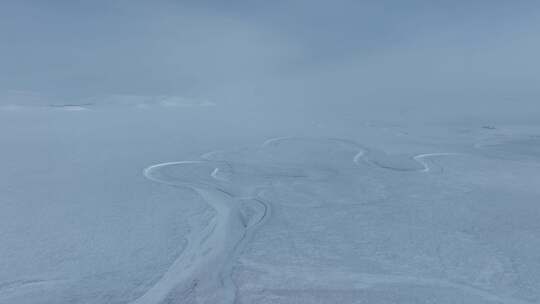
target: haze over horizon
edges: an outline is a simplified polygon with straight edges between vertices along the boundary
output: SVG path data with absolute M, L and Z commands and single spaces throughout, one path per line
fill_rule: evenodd
M 540 30 L 540 4 L 533 1 L 510 3 L 502 1 L 455 1 L 451 3 L 435 3 L 431 1 L 410 1 L 403 3 L 388 1 L 274 1 L 270 3 L 259 1 L 233 1 L 227 4 L 210 1 L 9 1 L 2 1 L 0 13 L 0 34 L 3 38 L 2 46 L 0 91 L 28 91 L 64 99 L 78 99 L 111 94 L 148 95 L 176 95 L 209 99 L 219 104 L 273 108 L 289 106 L 317 114 L 331 106 L 339 110 L 362 112 L 365 106 L 383 115 L 408 115 L 404 120 L 430 116 L 451 120 L 480 117 L 515 121 L 521 119 L 534 120 L 538 115 L 540 68 L 537 58 L 540 48 L 537 37 Z

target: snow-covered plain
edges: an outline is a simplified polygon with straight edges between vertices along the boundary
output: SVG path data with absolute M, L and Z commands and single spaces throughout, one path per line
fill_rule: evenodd
M 484 126 L 473 124 L 406 124 L 363 119 L 299 121 L 286 115 L 244 110 L 249 114 L 236 121 L 226 114 L 243 112 L 229 109 L 219 103 L 169 96 L 104 96 L 70 102 L 44 101 L 32 93 L 10 92 L 11 100 L 17 96 L 16 107 L 5 96 L 0 111 L 1 170 L 0 177 L 0 303 L 344 303 L 540 303 L 540 129 L 537 124 Z
M 0 304 L 405 304 L 540 304 L 540 59 L 540 1 L 310 0 L 263 1 L 161 0 L 103 0 L 81 1 L 0 0 Z

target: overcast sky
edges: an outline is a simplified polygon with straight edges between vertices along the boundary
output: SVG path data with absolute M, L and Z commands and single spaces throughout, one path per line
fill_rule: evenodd
M 540 3 L 536 1 L 309 1 L 46 1 L 4 0 L 0 2 L 0 90 L 21 90 L 75 98 L 107 94 L 169 94 L 201 97 L 232 104 L 291 105 L 314 108 L 327 108 L 334 105 L 352 109 L 367 105 L 404 112 L 424 107 L 447 107 L 478 111 L 488 108 L 530 116 L 532 111 L 539 113 L 540 81 Z

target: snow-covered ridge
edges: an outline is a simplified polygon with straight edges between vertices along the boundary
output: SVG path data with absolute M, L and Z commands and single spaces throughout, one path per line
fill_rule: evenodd
M 204 99 L 170 95 L 145 95 L 117 94 L 79 98 L 61 98 L 44 95 L 36 92 L 18 91 L 7 91 L 0 93 L 0 110 L 7 111 L 38 110 L 53 110 L 76 111 L 94 110 L 105 108 L 145 109 L 158 108 L 179 108 L 208 107 L 215 106 L 215 103 Z

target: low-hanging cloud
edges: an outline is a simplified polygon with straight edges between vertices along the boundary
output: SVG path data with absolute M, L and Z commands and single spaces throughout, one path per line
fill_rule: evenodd
M 271 3 L 235 1 L 225 4 L 217 4 L 210 1 L 94 1 L 90 3 L 61 1 L 4 1 L 0 10 L 2 45 L 0 89 L 24 91 L 77 98 L 108 94 L 159 95 L 190 96 L 238 106 L 288 107 L 318 113 L 327 110 L 366 113 L 367 108 L 378 114 L 411 119 L 423 116 L 459 118 L 464 116 L 533 117 L 539 93 L 536 85 L 540 80 L 537 54 L 540 50 L 538 41 L 540 5 L 533 2 L 510 4 L 497 1 L 457 2 L 450 4 L 437 4 L 426 1 L 414 1 L 401 4 L 388 1 L 276 1 Z

